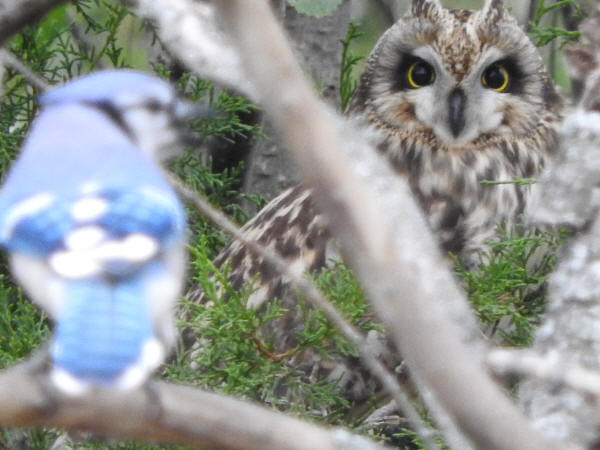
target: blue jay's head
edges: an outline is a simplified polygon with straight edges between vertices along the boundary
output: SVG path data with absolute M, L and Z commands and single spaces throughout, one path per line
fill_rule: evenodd
M 207 110 L 178 99 L 175 90 L 168 83 L 154 76 L 129 70 L 113 70 L 94 73 L 68 82 L 62 86 L 42 95 L 39 103 L 46 108 L 69 103 L 76 103 L 100 109 L 126 134 L 142 149 L 160 161 L 174 155 L 179 147 L 180 131 L 187 120 L 199 115 Z

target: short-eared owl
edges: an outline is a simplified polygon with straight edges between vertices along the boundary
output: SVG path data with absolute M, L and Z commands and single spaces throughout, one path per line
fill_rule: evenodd
M 499 0 L 486 0 L 482 10 L 475 11 L 446 9 L 436 0 L 413 0 L 410 10 L 380 38 L 368 59 L 350 109 L 351 114 L 363 117 L 366 122 L 381 132 L 383 137 L 378 147 L 401 177 L 406 177 L 444 251 L 453 251 L 468 264 L 477 264 L 480 254 L 485 253 L 486 243 L 493 238 L 498 223 L 514 221 L 526 208 L 533 187 L 509 183 L 516 177 L 536 177 L 555 146 L 556 128 L 560 118 L 562 103 L 534 45 Z M 306 269 L 314 269 L 325 264 L 330 241 L 324 218 L 314 209 L 310 191 L 297 187 L 286 191 L 272 201 L 245 226 L 245 231 L 263 244 L 275 249 L 292 263 L 301 261 Z M 218 265 L 229 259 L 231 266 L 230 279 L 235 287 L 257 276 L 258 289 L 248 303 L 255 308 L 266 298 L 285 296 L 286 284 L 266 263 L 233 241 L 216 260 Z

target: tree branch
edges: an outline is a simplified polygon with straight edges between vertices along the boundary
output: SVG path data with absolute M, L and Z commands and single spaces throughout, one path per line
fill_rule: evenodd
M 30 84 L 41 92 L 47 91 L 50 87 L 44 79 L 32 71 L 21 61 L 11 53 L 5 49 L 0 49 L 0 61 L 6 65 L 11 67 L 22 75 Z
M 53 8 L 65 2 L 67 0 L 0 0 L 0 44 L 2 44 L 16 33 L 23 27 L 31 24 L 42 18 L 48 12 Z
M 239 58 L 232 48 L 228 36 L 223 33 L 214 15 L 214 8 L 204 1 L 173 0 L 165 1 L 143 0 L 136 0 L 138 14 L 151 20 L 157 25 L 161 39 L 170 52 L 184 64 L 190 70 L 203 77 L 208 78 L 226 87 L 234 89 L 252 99 L 256 99 L 256 90 L 249 81 L 244 77 Z
M 598 32 L 600 21 L 598 14 L 583 27 L 584 34 L 591 44 L 574 47 L 567 53 L 568 63 L 585 83 L 580 104 L 565 117 L 559 135 L 559 147 L 551 164 L 539 181 L 541 198 L 530 214 L 533 220 L 549 225 L 566 225 L 582 230 L 563 249 L 560 262 L 548 280 L 548 295 L 543 321 L 536 334 L 533 349 L 537 354 L 546 355 L 558 352 L 564 368 L 583 366 L 588 370 L 600 370 L 600 336 L 598 332 L 600 289 L 600 192 L 598 188 L 600 181 L 600 116 L 598 108 L 600 104 L 600 36 Z M 536 425 L 549 436 L 567 442 L 571 448 L 591 447 L 598 440 L 598 404 L 589 400 L 589 396 L 570 389 L 561 389 L 535 378 L 526 380 L 519 387 L 519 400 Z
M 296 290 L 302 293 L 311 304 L 322 311 L 326 316 L 357 349 L 362 360 L 374 376 L 376 376 L 404 413 L 416 432 L 421 436 L 429 449 L 434 450 L 438 448 L 432 432 L 423 422 L 421 418 L 412 405 L 408 396 L 395 378 L 390 373 L 373 352 L 372 348 L 359 332 L 351 325 L 346 320 L 335 307 L 304 274 L 291 269 L 289 263 L 282 257 L 249 238 L 230 220 L 221 212 L 212 207 L 209 203 L 194 192 L 173 176 L 168 175 L 169 180 L 183 198 L 190 202 L 206 217 L 237 240 L 244 244 L 253 252 L 259 255 L 290 281 Z
M 348 260 L 361 280 L 376 310 L 411 368 L 433 391 L 445 408 L 478 447 L 489 449 L 510 449 L 517 448 L 546 449 L 554 447 L 542 439 L 485 373 L 479 361 L 472 357 L 472 350 L 461 343 L 462 332 L 456 324 L 450 324 L 447 318 L 449 311 L 439 304 L 441 300 L 464 299 L 444 263 L 418 209 L 408 190 L 388 168 L 378 167 L 384 178 L 372 178 L 370 184 L 361 179 L 340 149 L 353 143 L 343 140 L 330 125 L 335 120 L 317 100 L 310 86 L 303 77 L 281 32 L 264 2 L 249 2 L 242 0 L 220 0 L 213 3 L 219 11 L 243 60 L 249 77 L 259 91 L 262 105 L 273 121 L 287 148 L 292 151 L 309 185 L 315 188 L 317 203 L 330 219 L 333 233 L 339 237 Z M 385 197 L 385 192 L 372 185 L 403 186 Z M 401 217 L 394 216 L 394 211 L 402 211 Z
M 49 426 L 88 430 L 96 433 L 148 441 L 176 443 L 214 449 L 283 450 L 312 450 L 316 449 L 333 450 L 352 449 L 383 450 L 383 447 L 367 439 L 336 428 L 327 428 L 302 421 L 251 403 L 190 387 L 174 385 L 166 382 L 151 382 L 143 388 L 135 391 L 119 391 L 112 389 L 98 389 L 83 397 L 66 397 L 52 389 L 46 376 L 42 371 L 38 357 L 0 372 L 0 396 L 2 403 L 0 410 L 0 425 L 31 426 Z
M 502 377 L 512 373 L 534 378 L 546 383 L 553 389 L 560 387 L 567 387 L 578 392 L 597 403 L 600 398 L 600 373 L 585 368 L 579 365 L 569 363 L 556 352 L 551 352 L 545 356 L 529 350 L 518 350 L 496 349 L 488 354 L 487 362 L 493 371 Z

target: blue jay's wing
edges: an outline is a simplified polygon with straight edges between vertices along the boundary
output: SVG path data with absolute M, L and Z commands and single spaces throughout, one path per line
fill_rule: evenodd
M 64 391 L 75 395 L 84 391 L 90 383 L 125 388 L 139 385 L 162 361 L 173 340 L 173 334 L 170 310 L 181 288 L 184 269 L 184 214 L 181 205 L 172 192 L 147 187 L 99 190 L 69 201 L 40 193 L 15 204 L 1 225 L 3 245 L 11 251 L 11 263 L 14 272 L 31 296 L 57 321 L 51 351 L 53 363 L 52 377 L 56 385 Z
M 183 238 L 184 216 L 178 201 L 158 190 L 148 187 L 135 189 L 112 189 L 94 192 L 69 200 L 54 197 L 50 194 L 38 194 L 27 198 L 15 204 L 1 222 L 0 235 L 3 246 L 10 251 L 46 259 L 51 267 L 59 276 L 70 279 L 77 279 L 98 276 L 123 276 L 151 260 L 163 249 Z

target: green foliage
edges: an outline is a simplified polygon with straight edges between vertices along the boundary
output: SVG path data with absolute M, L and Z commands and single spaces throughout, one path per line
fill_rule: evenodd
M 339 92 L 341 103 L 340 107 L 342 111 L 346 111 L 348 105 L 357 88 L 358 82 L 353 73 L 356 66 L 364 57 L 353 54 L 350 47 L 354 40 L 365 34 L 359 29 L 359 25 L 351 21 L 348 26 L 345 38 L 341 40 L 342 46 L 342 59 L 340 67 L 340 81 Z
M 372 330 L 383 332 L 383 328 L 381 324 L 373 322 L 370 316 L 369 306 L 362 289 L 351 269 L 341 262 L 332 262 L 332 267 L 326 268 L 314 275 L 313 279 L 316 285 L 346 318 L 351 323 L 365 331 Z M 322 312 L 311 307 L 301 299 L 298 306 L 302 313 L 304 329 L 298 330 L 298 335 L 301 343 L 307 346 L 317 346 L 329 343 L 333 344 L 330 349 L 323 347 L 323 351 L 327 353 L 329 357 L 334 354 L 358 356 L 356 349 L 347 340 L 329 321 Z
M 289 313 L 278 300 L 269 301 L 261 311 L 248 310 L 245 305 L 252 290 L 250 286 L 238 291 L 233 289 L 227 281 L 228 268 L 217 269 L 212 263 L 208 253 L 196 245 L 191 263 L 195 280 L 201 286 L 210 306 L 183 301 L 182 307 L 185 320 L 180 324 L 199 346 L 189 349 L 183 348 L 178 352 L 177 361 L 166 368 L 166 376 L 173 380 L 191 383 L 269 404 L 279 409 L 294 412 L 304 417 L 331 423 L 339 423 L 344 416 L 351 413 L 350 402 L 340 395 L 337 382 L 321 378 L 309 378 L 309 374 L 286 362 L 303 351 L 311 350 L 326 358 L 336 355 L 356 355 L 356 351 L 330 322 L 321 313 L 301 302 L 298 310 L 304 327 L 295 331 L 298 345 L 278 354 L 276 344 L 267 329 L 268 324 Z M 366 330 L 381 327 L 366 318 L 367 305 L 361 289 L 348 268 L 340 263 L 314 276 L 317 283 L 354 324 Z
M 533 178 L 516 177 L 511 180 L 483 180 L 479 183 L 483 186 L 490 186 L 506 184 L 527 185 L 536 184 L 537 180 Z
M 553 270 L 557 248 L 563 241 L 566 236 L 566 231 L 560 230 L 554 232 L 534 230 L 521 230 L 511 236 L 504 230 L 500 230 L 501 240 L 491 244 L 492 250 L 488 263 L 470 271 L 457 262 L 456 271 L 463 281 L 464 287 L 475 310 L 483 326 L 489 329 L 493 334 L 497 331 L 507 344 L 518 346 L 531 344 L 533 330 L 543 310 L 545 302 L 544 293 L 544 284 L 549 273 Z M 505 322 L 509 319 L 510 326 L 502 325 L 501 321 Z
M 182 179 L 185 184 L 198 192 L 230 216 L 235 222 L 244 223 L 248 218 L 240 203 L 244 201 L 259 206 L 265 202 L 257 195 L 249 195 L 238 191 L 243 167 L 241 166 L 218 173 L 212 172 L 208 164 L 209 158 L 201 149 L 201 139 L 196 139 L 199 145 L 191 147 L 182 155 L 171 163 L 170 169 Z M 187 72 L 177 81 L 177 88 L 193 101 L 203 101 L 220 113 L 210 120 L 199 120 L 191 124 L 191 130 L 203 139 L 213 135 L 225 139 L 231 139 L 238 136 L 261 135 L 259 125 L 248 125 L 241 120 L 240 115 L 256 109 L 245 98 L 221 92 L 216 95 L 211 83 Z M 191 248 L 195 247 L 197 239 L 208 239 L 200 245 L 210 248 L 210 254 L 214 257 L 220 248 L 227 242 L 228 238 L 201 215 L 194 207 L 188 209 L 188 222 L 191 232 Z M 157 72 L 163 76 L 170 77 L 171 73 L 163 66 L 155 65 Z
M 287 0 L 288 3 L 296 9 L 299 13 L 315 17 L 323 17 L 332 14 L 335 10 L 342 2 L 342 0 Z
M 210 106 L 218 112 L 213 118 L 191 124 L 192 141 L 196 144 L 189 147 L 181 157 L 172 162 L 171 169 L 189 185 L 241 223 L 248 218 L 239 206 L 241 200 L 260 203 L 260 199 L 240 194 L 235 188 L 240 184 L 241 167 L 216 174 L 210 170 L 210 157 L 200 150 L 208 135 L 230 140 L 239 136 L 260 135 L 259 127 L 245 124 L 240 117 L 256 108 L 243 98 L 218 91 L 208 82 L 188 73 L 176 73 L 160 63 L 149 64 L 142 42 L 148 26 L 133 15 L 122 2 L 109 0 L 81 0 L 53 9 L 38 25 L 25 28 L 7 43 L 7 48 L 50 85 L 59 84 L 71 78 L 99 69 L 129 67 L 149 71 L 153 69 L 158 75 L 170 79 L 187 98 Z M 23 294 L 19 288 L 15 286 L 4 262 L 0 266 L 0 367 L 4 367 L 25 358 L 49 336 L 48 320 Z M 3 178 L 16 155 L 37 109 L 35 97 L 40 94 L 23 76 L 7 67 L 3 77 L 3 88 L 0 111 L 0 174 Z M 188 212 L 191 232 L 190 249 L 191 254 L 199 247 L 211 257 L 224 245 L 226 237 L 191 208 Z M 37 429 L 30 430 L 4 429 L 0 432 L 0 448 L 48 449 L 58 434 L 54 431 Z M 98 448 L 133 449 L 166 448 L 130 443 L 88 441 L 77 444 L 77 448 Z
M 268 302 L 261 311 L 247 310 L 246 302 L 253 289 L 247 287 L 237 292 L 227 282 L 228 268 L 219 270 L 212 263 L 208 253 L 195 246 L 191 263 L 195 281 L 200 284 L 207 299 L 212 303 L 208 306 L 183 300 L 182 307 L 184 319 L 180 325 L 199 345 L 190 349 L 181 347 L 176 362 L 166 368 L 166 377 L 176 381 L 182 381 L 269 404 L 279 409 L 294 412 L 304 417 L 336 424 L 351 410 L 349 401 L 341 396 L 336 381 L 310 377 L 308 373 L 286 362 L 303 351 L 311 350 L 326 358 L 336 355 L 356 355 L 356 351 L 322 314 L 301 302 L 298 310 L 304 327 L 295 331 L 298 345 L 278 354 L 275 343 L 267 328 L 268 324 L 290 313 L 276 300 Z M 340 264 L 315 276 L 316 281 L 352 322 L 366 330 L 380 327 L 366 318 L 367 305 L 361 290 L 349 269 Z
M 103 57 L 106 57 L 112 67 L 126 67 L 122 54 L 123 48 L 118 41 L 117 34 L 125 19 L 130 13 L 127 7 L 122 3 L 117 3 L 106 0 L 80 0 L 74 4 L 77 12 L 81 15 L 86 26 L 84 30 L 85 35 L 91 34 L 98 37 L 101 45 L 81 45 L 80 50 L 82 54 L 82 60 L 89 64 L 86 68 L 88 72 L 97 68 Z
M 0 367 L 4 367 L 17 361 L 27 356 L 47 337 L 48 327 L 44 315 L 25 299 L 20 289 L 16 287 L 4 274 L 0 274 Z
M 552 26 L 542 26 L 541 23 L 543 17 L 549 13 L 556 10 L 567 7 L 575 8 L 575 17 L 579 18 L 583 18 L 584 14 L 581 8 L 578 4 L 576 0 L 562 0 L 556 1 L 546 6 L 546 0 L 541 0 L 536 9 L 533 20 L 530 23 L 530 32 L 537 46 L 544 46 L 556 39 L 560 40 L 561 46 L 567 43 L 578 39 L 581 33 L 578 31 L 570 31 L 560 27 Z
M 75 450 L 152 450 L 181 450 L 188 449 L 190 448 L 176 445 L 169 445 L 151 446 L 147 444 L 143 444 L 134 442 L 119 442 L 115 440 L 106 441 L 91 437 L 87 439 L 78 441 L 72 446 L 67 443 L 67 448 Z M 48 447 L 38 447 L 44 449 Z
M 300 299 L 297 310 L 303 326 L 296 330 L 297 346 L 283 353 L 277 353 L 275 344 L 265 327 L 289 313 L 278 300 L 269 302 L 261 312 L 247 310 L 245 306 L 252 289 L 233 290 L 227 282 L 227 268 L 218 271 L 211 261 L 228 238 L 189 207 L 190 241 L 189 245 L 191 282 L 200 284 L 212 306 L 182 301 L 180 327 L 200 344 L 197 349 L 181 346 L 173 362 L 165 367 L 163 376 L 174 381 L 201 386 L 255 400 L 316 420 L 334 424 L 351 424 L 354 404 L 340 395 L 338 384 L 331 380 L 310 378 L 309 374 L 288 363 L 290 359 L 304 351 L 312 351 L 324 358 L 357 355 L 356 350 L 321 313 Z M 258 126 L 246 124 L 240 117 L 256 108 L 241 97 L 218 91 L 208 82 L 188 73 L 181 74 L 159 63 L 150 63 L 139 41 L 149 26 L 132 15 L 128 8 L 116 0 L 82 0 L 53 9 L 36 27 L 27 27 L 7 44 L 7 48 L 50 84 L 56 84 L 96 69 L 112 67 L 130 67 L 151 70 L 176 83 L 178 89 L 189 98 L 215 108 L 221 113 L 212 119 L 193 123 L 192 130 L 198 142 L 209 135 L 232 140 L 238 136 L 261 135 Z M 516 345 L 527 344 L 543 306 L 543 294 L 530 288 L 542 285 L 554 261 L 554 251 L 564 235 L 536 232 L 494 243 L 490 263 L 471 272 L 458 265 L 457 271 L 483 324 L 492 327 L 507 316 L 513 323 L 512 329 L 499 331 L 507 342 Z M 48 322 L 12 282 L 4 264 L 0 268 L 0 366 L 4 367 L 26 357 L 49 335 Z M 170 165 L 170 170 L 241 224 L 248 218 L 239 206 L 241 201 L 262 202 L 257 197 L 240 194 L 237 190 L 242 167 L 215 174 L 209 168 L 210 159 L 197 145 L 190 148 Z M 34 99 L 39 93 L 19 74 L 8 67 L 4 75 L 2 104 L 0 108 L 0 175 L 6 173 L 37 110 Z M 349 269 L 340 263 L 313 276 L 316 283 L 352 323 L 364 330 L 383 329 L 372 320 L 363 292 Z M 361 59 L 350 51 L 350 45 L 362 34 L 352 22 L 343 41 L 342 66 L 340 72 L 340 96 L 345 110 L 357 84 L 352 72 Z M 25 448 L 48 448 L 55 435 L 53 431 L 27 430 L 17 437 L 13 430 L 2 430 L 0 445 L 10 449 L 14 442 L 25 442 Z M 330 15 L 342 0 L 288 0 L 299 12 L 314 16 Z M 574 1 L 560 1 L 548 6 L 541 1 L 532 32 L 542 43 L 568 34 L 539 27 L 541 16 Z M 154 447 L 130 443 L 90 442 L 76 445 L 81 448 L 149 449 Z M 550 251 L 535 268 L 529 267 L 531 254 L 546 245 Z M 527 184 L 529 179 L 506 181 Z
M 427 450 L 420 437 L 415 431 L 409 428 L 404 428 L 397 433 L 393 434 L 394 441 L 399 443 L 399 448 L 407 450 Z M 436 439 L 436 441 L 441 450 L 452 450 L 440 439 Z M 426 416 L 425 419 L 425 424 L 432 425 L 430 421 Z
M 50 448 L 57 436 L 57 432 L 51 430 L 28 428 L 23 429 L 13 428 L 7 428 L 3 429 L 0 429 L 0 448 L 5 449 L 45 450 Z

